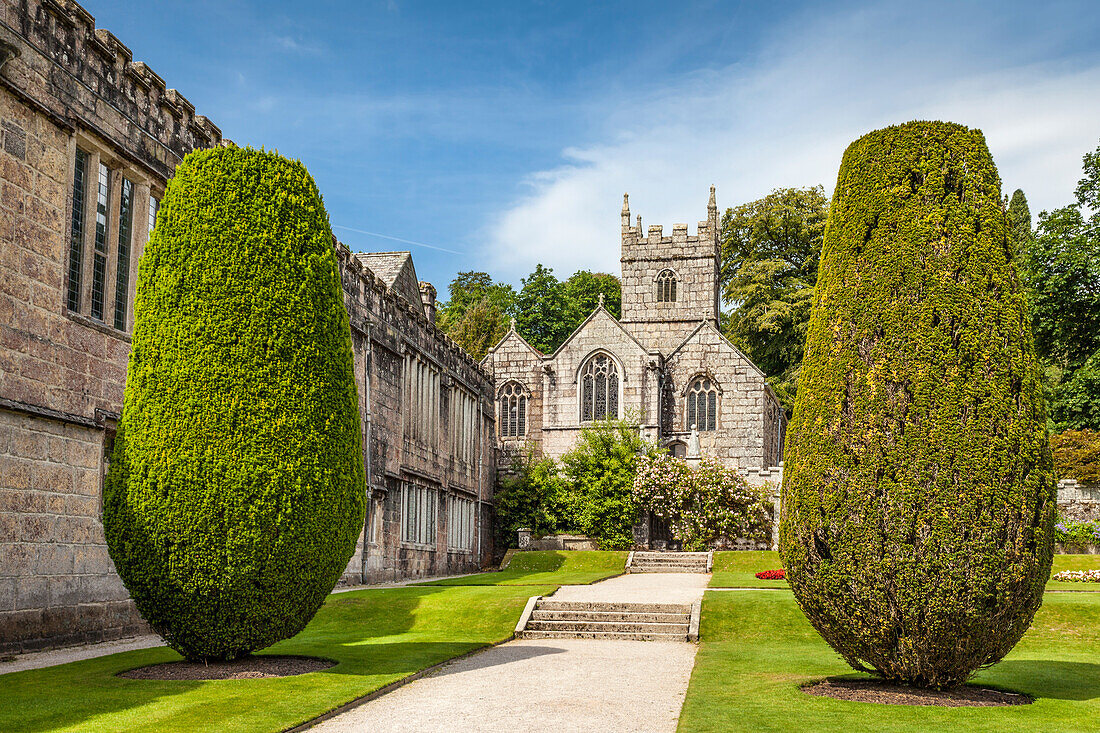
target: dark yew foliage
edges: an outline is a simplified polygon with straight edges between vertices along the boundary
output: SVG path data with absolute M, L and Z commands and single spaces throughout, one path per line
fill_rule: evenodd
M 964 682 L 976 669 L 999 661 L 1025 633 L 1040 605 L 1052 558 L 1055 497 L 1041 386 L 1032 345 L 1026 303 L 1017 277 L 997 172 L 981 131 L 941 122 L 914 122 L 870 133 L 850 145 L 842 160 L 825 238 L 794 415 L 787 443 L 780 547 L 796 599 L 815 628 L 852 667 L 906 683 L 943 688 Z

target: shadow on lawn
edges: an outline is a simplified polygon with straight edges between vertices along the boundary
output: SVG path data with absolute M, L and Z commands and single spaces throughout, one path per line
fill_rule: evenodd
M 981 676 L 977 683 L 987 682 L 1000 685 L 1041 698 L 1082 701 L 1100 698 L 1100 664 L 1049 660 L 1006 660 L 997 664 Z

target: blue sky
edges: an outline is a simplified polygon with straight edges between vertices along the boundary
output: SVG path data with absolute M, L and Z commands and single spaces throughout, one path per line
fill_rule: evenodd
M 237 143 L 271 148 L 304 161 L 319 183 L 337 236 L 357 251 L 412 249 L 420 276 L 444 291 L 457 271 L 478 269 L 515 284 L 540 261 L 564 276 L 581 267 L 618 273 L 619 211 L 624 190 L 645 224 L 695 223 L 704 217 L 709 185 L 716 184 L 720 208 L 758 198 L 777 186 L 824 185 L 830 192 L 845 145 L 871 129 L 916 118 L 948 119 L 984 129 L 1007 192 L 1022 186 L 1035 212 L 1070 202 L 1082 155 L 1100 142 L 1100 15 L 1094 0 L 1075 2 L 606 2 L 263 2 L 259 0 L 149 1 L 138 14 L 122 0 L 84 0 L 100 27 L 108 28 Z

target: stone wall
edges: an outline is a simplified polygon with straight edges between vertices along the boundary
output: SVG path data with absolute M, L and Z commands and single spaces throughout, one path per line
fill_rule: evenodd
M 1064 479 L 1058 482 L 1057 500 L 1060 517 L 1072 522 L 1100 521 L 1100 485 L 1087 485 L 1079 484 L 1075 479 Z
M 661 358 L 659 352 L 646 350 L 603 308 L 599 308 L 556 353 L 547 359 L 543 373 L 542 400 L 543 419 L 542 430 L 542 449 L 547 455 L 560 456 L 573 446 L 581 430 L 578 393 L 580 370 L 590 357 L 601 351 L 611 355 L 617 364 L 621 384 L 619 402 L 620 415 L 638 424 L 643 438 L 655 442 L 659 437 L 659 377 Z
M 699 434 L 701 454 L 716 457 L 729 465 L 741 468 L 763 468 L 778 464 L 780 459 L 779 428 L 782 413 L 774 396 L 766 384 L 763 373 L 710 324 L 698 324 L 696 330 L 687 341 L 669 356 L 665 368 L 663 437 L 666 443 L 673 440 L 687 441 L 691 431 L 686 415 L 686 391 L 697 377 L 707 376 L 718 388 L 718 412 L 715 430 L 701 430 Z
M 666 354 L 675 349 L 703 320 L 718 326 L 719 292 L 719 251 L 717 210 L 712 186 L 707 220 L 699 222 L 696 235 L 689 235 L 687 224 L 674 224 L 671 237 L 664 236 L 662 226 L 649 226 L 647 237 L 643 235 L 640 219 L 636 226 L 630 226 L 630 213 L 625 196 L 622 217 L 621 263 L 622 267 L 622 308 L 620 321 L 648 348 L 656 349 Z M 671 302 L 659 302 L 657 298 L 656 278 L 664 269 L 670 269 L 676 274 L 676 299 Z
M 525 434 L 513 437 L 498 435 L 499 455 L 498 462 L 501 468 L 508 468 L 517 458 L 521 458 L 527 451 L 540 451 L 542 446 L 543 402 L 543 356 L 515 331 L 514 325 L 502 340 L 490 350 L 482 362 L 483 368 L 493 376 L 497 395 L 508 382 L 517 382 L 528 391 Z M 499 427 L 501 417 L 497 408 L 497 423 Z
M 107 554 L 101 522 L 102 477 L 123 395 L 136 264 L 147 237 L 150 195 L 159 195 L 175 166 L 190 149 L 219 144 L 221 132 L 144 64 L 133 62 L 130 51 L 104 29 L 95 29 L 93 17 L 73 2 L 33 0 L 0 6 L 0 290 L 0 653 L 131 635 L 142 626 Z M 78 146 L 88 155 L 88 167 L 96 171 L 100 162 L 109 168 L 108 250 L 102 317 L 89 317 L 90 275 L 81 280 L 80 307 L 70 311 L 67 300 L 74 163 Z M 119 273 L 115 256 L 121 178 L 133 183 L 130 271 Z M 122 329 L 115 328 L 114 286 L 121 278 L 131 298 L 120 302 Z M 84 273 L 91 267 L 92 247 L 85 247 Z M 94 227 L 92 206 L 84 223 Z
M 364 530 L 342 582 L 350 584 L 390 581 L 403 578 L 476 571 L 490 561 L 492 552 L 491 507 L 496 471 L 495 420 L 491 377 L 426 317 L 423 309 L 388 287 L 342 245 L 336 246 L 352 328 L 357 380 L 363 416 L 364 445 L 369 447 L 367 461 L 369 504 Z M 437 403 L 439 432 L 435 439 L 423 438 L 407 432 L 405 356 L 411 353 L 431 364 L 442 375 Z M 416 544 L 401 540 L 401 491 L 408 484 L 435 490 L 436 521 L 434 542 Z M 471 550 L 458 550 L 449 544 L 451 503 L 456 499 L 476 501 L 474 542 Z M 475 449 L 467 460 L 455 442 L 458 425 L 454 405 L 460 390 L 477 401 Z

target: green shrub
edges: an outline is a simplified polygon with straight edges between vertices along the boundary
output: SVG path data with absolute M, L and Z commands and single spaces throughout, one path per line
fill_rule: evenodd
M 643 455 L 656 455 L 656 447 L 639 437 L 637 425 L 622 421 L 605 420 L 585 426 L 575 446 L 560 459 L 570 487 L 566 500 L 566 522 L 569 527 L 595 539 L 602 550 L 630 549 L 634 546 L 633 527 L 640 515 L 640 508 L 633 494 L 633 485 L 639 457 Z
M 977 669 L 1000 660 L 1024 634 L 1041 602 L 1052 559 L 1055 498 L 1040 381 L 1032 346 L 1027 307 L 1016 275 L 997 173 L 981 132 L 941 122 L 914 122 L 870 133 L 853 143 L 843 156 L 827 228 L 796 403 L 786 449 L 780 546 L 793 593 L 811 623 L 851 666 L 894 680 L 937 687 L 959 684 Z
M 1082 430 L 1070 430 L 1050 436 L 1050 440 L 1056 476 L 1060 479 L 1074 479 L 1083 484 L 1091 485 L 1100 484 L 1100 431 Z
M 104 525 L 111 558 L 144 617 L 168 644 L 190 659 L 233 659 L 298 633 L 313 616 L 345 569 L 363 524 L 365 486 L 350 334 L 328 219 L 315 184 L 303 165 L 270 153 L 248 149 L 220 148 L 189 153 L 169 182 L 155 229 L 140 262 L 135 303 L 135 321 L 123 410 L 106 484 Z
M 687 551 L 702 551 L 714 548 L 720 539 L 766 540 L 770 534 L 770 507 L 764 490 L 750 486 L 737 471 L 710 457 L 703 458 L 694 470 L 684 460 L 667 455 L 647 455 L 640 458 L 634 484 L 634 494 L 641 506 L 669 520 L 673 534 Z
M 537 536 L 551 534 L 566 528 L 567 516 L 566 505 L 569 488 L 553 459 L 527 455 L 514 463 L 510 474 L 502 474 L 499 478 L 495 494 L 495 535 L 498 548 L 516 547 L 518 542 L 517 529 L 526 527 Z
M 1100 522 L 1073 522 L 1059 521 L 1055 526 L 1055 541 L 1060 544 L 1065 545 L 1083 546 L 1100 544 Z

